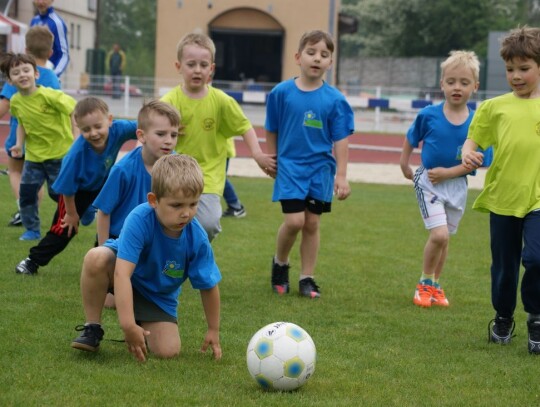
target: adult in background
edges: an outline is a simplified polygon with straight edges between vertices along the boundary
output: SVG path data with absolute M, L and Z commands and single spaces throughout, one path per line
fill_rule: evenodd
M 112 80 L 112 84 L 113 98 L 117 99 L 121 97 L 121 91 L 120 87 L 121 79 L 125 65 L 126 59 L 125 53 L 121 49 L 119 44 L 115 43 L 112 48 L 107 55 L 107 62 Z
M 69 63 L 69 52 L 67 36 L 67 28 L 65 23 L 61 17 L 57 14 L 52 6 L 53 0 L 34 0 L 33 2 L 38 11 L 38 13 L 32 19 L 29 26 L 42 25 L 46 25 L 54 35 L 53 52 L 50 59 L 54 67 L 55 74 L 59 77 L 64 73 Z

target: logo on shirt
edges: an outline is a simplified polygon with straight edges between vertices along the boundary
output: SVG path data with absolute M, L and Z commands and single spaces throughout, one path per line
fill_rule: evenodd
M 170 277 L 175 278 L 183 278 L 184 274 L 184 270 L 182 268 L 180 264 L 178 264 L 174 261 L 167 261 L 167 262 L 163 271 L 163 273 Z
M 208 118 L 203 120 L 203 128 L 205 131 L 209 131 L 214 129 L 215 125 L 215 122 L 213 118 Z
M 304 113 L 304 120 L 303 125 L 307 127 L 318 128 L 316 129 L 321 129 L 323 128 L 322 121 L 317 119 L 316 114 L 311 111 L 308 111 Z

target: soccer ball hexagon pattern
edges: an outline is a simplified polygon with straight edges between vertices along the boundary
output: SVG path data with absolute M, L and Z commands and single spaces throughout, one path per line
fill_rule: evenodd
M 247 364 L 249 372 L 259 385 L 266 389 L 272 390 L 289 391 L 299 388 L 311 377 L 315 370 L 316 354 L 315 344 L 310 336 L 304 329 L 297 325 L 289 322 L 275 322 L 262 328 L 253 335 L 247 347 Z

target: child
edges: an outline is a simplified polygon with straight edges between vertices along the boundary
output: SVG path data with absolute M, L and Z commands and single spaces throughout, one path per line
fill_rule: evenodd
M 118 238 L 125 219 L 132 209 L 145 201 L 151 185 L 151 178 L 150 173 L 155 162 L 162 156 L 173 152 L 177 142 L 180 119 L 178 113 L 174 107 L 158 100 L 150 100 L 140 110 L 138 116 L 138 128 L 136 132 L 138 140 L 142 145 L 130 152 L 112 167 L 111 173 L 93 204 L 97 209 L 97 225 L 98 245 L 103 244 L 108 238 Z
M 346 199 L 351 192 L 346 176 L 348 156 L 348 136 L 354 132 L 354 116 L 351 108 L 342 94 L 324 81 L 323 77 L 331 65 L 334 46 L 333 38 L 326 32 L 316 30 L 305 33 L 301 38 L 295 59 L 300 68 L 300 75 L 277 85 L 268 96 L 265 127 L 268 153 L 277 153 L 277 174 L 274 168 L 268 169 L 267 174 L 276 177 L 272 201 L 280 201 L 285 220 L 278 229 L 276 254 L 273 258 L 271 284 L 274 292 L 281 294 L 289 292 L 289 254 L 298 234 L 303 235 L 300 247 L 301 267 L 299 286 L 300 295 L 311 298 L 320 298 L 320 290 L 313 278 L 320 241 L 319 227 L 321 213 L 330 212 L 333 193 L 340 200 Z M 335 159 L 332 153 L 332 147 L 335 152 Z
M 226 175 L 227 139 L 236 135 L 241 134 L 248 146 L 254 159 L 262 169 L 275 170 L 275 159 L 262 153 L 254 129 L 235 100 L 223 92 L 209 85 L 215 66 L 215 46 L 211 39 L 203 34 L 191 33 L 182 38 L 178 45 L 176 67 L 184 82 L 164 95 L 162 99 L 179 109 L 184 127 L 184 134 L 179 140 L 176 151 L 194 157 L 202 168 L 205 181 L 204 191 L 200 200 L 197 218 L 207 232 L 211 242 L 221 230 L 220 221 L 222 213 L 220 198 L 223 193 Z
M 226 176 L 224 189 L 223 193 L 223 197 L 227 205 L 227 209 L 223 212 L 222 217 L 226 217 L 241 218 L 246 216 L 246 211 L 243 205 L 239 199 L 237 195 L 234 187 L 228 178 Z M 236 151 L 234 142 L 234 138 L 229 138 L 227 145 L 226 173 L 226 175 L 229 167 L 230 159 L 236 155 Z
M 461 164 L 461 148 L 466 138 L 473 111 L 468 107 L 467 103 L 472 94 L 477 91 L 479 84 L 479 61 L 474 52 L 464 51 L 452 51 L 447 59 L 441 63 L 441 76 L 440 85 L 446 100 L 438 105 L 429 106 L 420 111 L 407 133 L 400 161 L 401 169 L 405 177 L 413 181 L 420 210 L 425 226 L 429 231 L 429 236 L 424 249 L 422 274 L 416 288 L 413 300 L 414 304 L 421 307 L 441 306 L 448 307 L 449 303 L 439 281 L 447 257 L 450 234 L 455 234 L 465 209 L 467 197 L 467 182 L 466 175 L 472 171 Z M 419 146 L 422 141 L 422 164 L 414 174 L 409 164 L 409 159 L 414 148 Z
M 76 103 L 75 99 L 58 90 L 37 85 L 36 80 L 39 75 L 35 60 L 32 56 L 24 54 L 6 53 L 0 65 L 0 69 L 10 83 L 16 87 L 18 92 L 11 98 L 10 103 L 11 114 L 18 120 L 16 144 L 10 149 L 13 157 L 22 157 L 23 145 L 25 145 L 25 158 L 20 187 L 20 214 L 22 223 L 26 230 L 19 240 L 36 240 L 41 238 L 40 229 L 40 220 L 38 214 L 38 192 L 47 179 L 49 196 L 57 202 L 58 197 L 51 187 L 59 173 L 62 159 L 69 149 L 77 131 L 71 115 Z
M 60 89 L 60 83 L 58 78 L 54 72 L 46 67 L 48 59 L 52 53 L 52 48 L 54 39 L 50 30 L 45 26 L 34 26 L 28 30 L 25 36 L 26 48 L 26 52 L 34 57 L 39 75 L 36 81 L 36 84 L 56 89 Z M 17 210 L 9 223 L 10 226 L 22 226 L 19 210 L 19 193 L 24 159 L 24 155 L 16 158 L 12 156 L 10 149 L 16 144 L 16 135 L 18 123 L 16 117 L 10 116 L 10 131 L 5 143 L 5 149 L 8 156 L 8 172 L 11 188 L 16 199 L 17 205 Z M 2 117 L 10 110 L 10 99 L 17 91 L 16 87 L 8 83 L 5 83 L 0 94 L 0 117 Z M 42 196 L 40 188 L 40 198 Z
M 169 155 L 161 158 L 155 163 L 152 172 L 152 186 L 147 202 L 138 206 L 127 217 L 119 239 L 107 241 L 105 245 L 90 252 L 109 251 L 113 256 L 117 255 L 116 265 L 102 270 L 82 287 L 87 322 L 83 328 L 77 328 L 84 332 L 71 343 L 73 348 L 89 351 L 97 351 L 104 332 L 100 324 L 102 307 L 108 287 L 114 286 L 119 321 L 129 350 L 139 361 L 145 361 L 147 348 L 158 357 L 170 358 L 180 354 L 180 338 L 177 325 L 178 297 L 183 283 L 189 278 L 191 285 L 200 292 L 208 328 L 201 350 L 205 351 L 211 345 L 215 359 L 221 359 L 221 349 L 219 341 L 220 299 L 218 283 L 221 279 L 207 235 L 195 217 L 199 200 L 203 190 L 203 175 L 195 159 L 185 155 Z
M 538 178 L 540 171 L 540 131 L 538 127 L 540 106 L 540 28 L 523 27 L 512 30 L 501 42 L 500 54 L 506 65 L 506 78 L 512 92 L 484 101 L 474 116 L 463 150 L 463 164 L 469 168 L 476 168 L 483 163 L 483 155 L 476 151 L 477 145 L 483 148 L 494 146 L 493 163 L 486 175 L 484 188 L 474 203 L 473 208 L 490 214 L 490 243 L 492 256 L 491 271 L 491 300 L 496 313 L 490 324 L 489 342 L 507 344 L 511 342 L 514 326 L 514 311 L 516 306 L 520 261 L 525 269 L 521 284 L 521 297 L 525 310 L 528 314 L 528 351 L 533 354 L 540 354 L 540 185 Z
M 52 187 L 54 191 L 60 195 L 57 209 L 54 216 L 51 228 L 39 244 L 31 248 L 28 257 L 16 266 L 16 273 L 31 275 L 37 274 L 39 266 L 47 265 L 55 255 L 59 254 L 76 234 L 78 230 L 79 220 L 95 199 L 108 176 L 111 168 L 115 162 L 121 147 L 127 140 L 136 139 L 136 131 L 137 125 L 135 121 L 119 120 L 113 120 L 106 103 L 95 97 L 89 97 L 77 102 L 73 115 L 82 136 L 77 138 L 64 158 L 60 172 Z

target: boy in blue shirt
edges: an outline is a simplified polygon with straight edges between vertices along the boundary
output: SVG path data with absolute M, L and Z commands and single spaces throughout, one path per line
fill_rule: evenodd
M 33 275 L 37 273 L 40 266 L 45 266 L 58 254 L 63 250 L 78 232 L 79 220 L 95 199 L 108 176 L 122 146 L 126 141 L 136 139 L 136 131 L 137 125 L 135 121 L 119 120 L 113 120 L 106 103 L 101 99 L 94 97 L 88 97 L 78 102 L 74 111 L 74 117 L 81 134 L 75 141 L 67 154 L 63 159 L 60 172 L 52 187 L 56 193 L 60 195 L 57 209 L 54 216 L 51 228 L 39 244 L 31 248 L 28 257 L 16 266 L 16 272 L 20 274 Z
M 146 361 L 147 349 L 160 358 L 172 358 L 180 353 L 180 337 L 177 325 L 177 307 L 182 285 L 188 278 L 194 289 L 199 289 L 208 327 L 202 347 L 203 352 L 210 346 L 216 359 L 222 358 L 219 338 L 220 308 L 219 282 L 222 277 L 214 260 L 212 249 L 206 233 L 195 217 L 199 200 L 203 190 L 203 174 L 195 159 L 185 155 L 167 155 L 157 161 L 152 170 L 152 185 L 147 202 L 136 207 L 127 217 L 119 239 L 109 239 L 104 246 L 93 250 L 108 251 L 117 259 L 112 268 L 102 270 L 91 280 L 81 280 L 86 319 L 86 325 L 77 329 L 82 331 L 81 335 L 72 342 L 72 348 L 88 351 L 96 351 L 104 333 L 100 323 L 102 308 L 108 288 L 114 287 L 118 317 L 129 351 L 140 361 Z
M 277 154 L 277 170 L 267 167 L 266 172 L 275 178 L 273 201 L 280 201 L 284 215 L 284 221 L 278 230 L 276 254 L 273 259 L 271 283 L 273 291 L 279 294 L 289 293 L 289 254 L 299 232 L 302 236 L 300 249 L 301 267 L 299 286 L 300 295 L 310 298 L 320 298 L 320 291 L 313 278 L 319 247 L 319 229 L 321 213 L 330 212 L 333 193 L 341 201 L 350 195 L 350 187 L 346 177 L 348 156 L 348 136 L 354 132 L 354 113 L 342 94 L 322 79 L 331 65 L 334 46 L 332 37 L 326 32 L 316 30 L 303 34 L 295 59 L 300 68 L 300 75 L 277 85 L 268 96 L 266 123 L 267 154 Z

